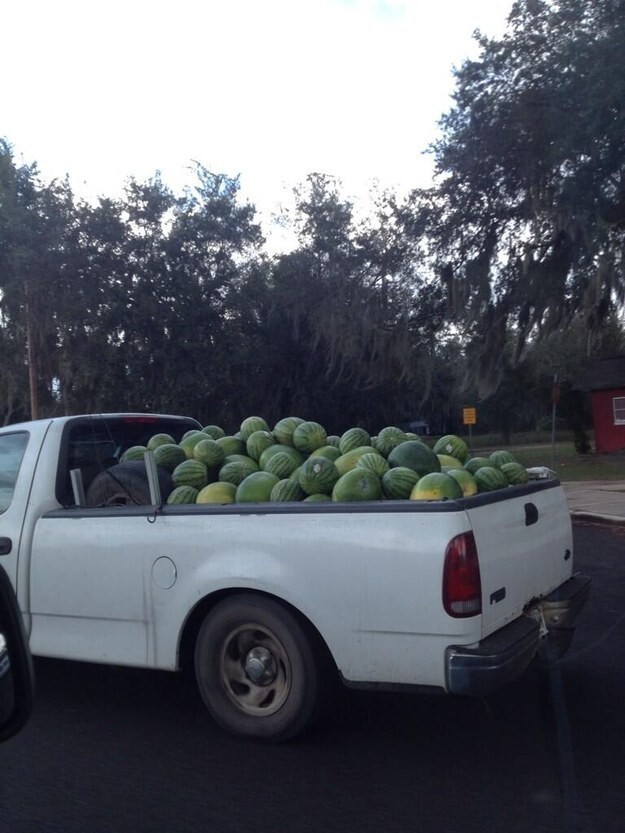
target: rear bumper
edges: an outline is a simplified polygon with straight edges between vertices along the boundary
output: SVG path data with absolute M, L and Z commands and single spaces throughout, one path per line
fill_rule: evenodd
M 487 694 L 513 680 L 523 673 L 537 653 L 544 652 L 551 658 L 560 656 L 570 647 L 576 620 L 588 597 L 590 578 L 576 575 L 538 603 L 524 615 L 473 646 L 449 646 L 445 653 L 446 676 L 446 688 L 449 693 L 465 695 L 482 695 Z
M 587 600 L 590 588 L 590 577 L 578 575 L 570 579 L 539 603 L 538 607 L 542 610 L 546 627 L 549 632 L 549 649 L 546 653 L 551 658 L 557 658 L 563 655 L 570 646 L 573 636 L 577 619 Z M 541 643 L 541 653 L 544 646 Z

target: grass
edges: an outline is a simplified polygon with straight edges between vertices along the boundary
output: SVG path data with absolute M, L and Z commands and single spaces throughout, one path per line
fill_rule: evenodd
M 538 466 L 552 467 L 561 481 L 574 481 L 595 480 L 604 481 L 625 480 L 625 453 L 604 454 L 593 452 L 582 455 L 576 451 L 572 440 L 558 440 L 552 450 L 551 442 L 526 443 L 513 436 L 511 445 L 505 446 L 496 443 L 483 446 L 479 443 L 472 442 L 472 451 L 475 456 L 485 454 L 501 447 L 510 451 L 520 463 L 527 467 Z
M 535 445 L 546 445 L 551 446 L 551 431 L 527 431 L 512 434 L 511 439 L 512 443 L 515 447 Z M 488 448 L 492 450 L 500 448 L 507 448 L 501 434 L 495 433 L 473 435 L 471 443 L 474 451 L 481 448 Z M 569 443 L 572 445 L 573 440 L 572 431 L 557 431 L 555 437 L 556 443 Z M 587 431 L 588 437 L 591 444 L 594 440 L 594 433 Z M 465 434 L 461 436 L 468 444 L 468 435 Z

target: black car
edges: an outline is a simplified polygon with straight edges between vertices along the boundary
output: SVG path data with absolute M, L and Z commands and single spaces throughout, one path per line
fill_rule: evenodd
M 32 712 L 34 681 L 32 661 L 19 607 L 11 584 L 3 568 L 0 566 L 0 741 L 4 741 L 15 734 L 25 725 Z

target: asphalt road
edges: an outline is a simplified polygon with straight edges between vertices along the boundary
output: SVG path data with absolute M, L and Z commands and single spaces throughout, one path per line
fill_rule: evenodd
M 191 680 L 170 674 L 37 660 L 38 694 L 35 714 L 25 731 L 0 747 L 0 833 L 224 833 L 286 831 L 290 833 L 394 833 L 398 831 L 520 833 L 589 831 L 621 833 L 625 826 L 625 528 L 575 526 L 577 568 L 593 575 L 593 591 L 570 653 L 558 666 L 553 685 L 533 668 L 520 681 L 486 700 L 360 693 L 351 695 L 331 720 L 295 744 L 267 746 L 227 738 L 208 719 Z

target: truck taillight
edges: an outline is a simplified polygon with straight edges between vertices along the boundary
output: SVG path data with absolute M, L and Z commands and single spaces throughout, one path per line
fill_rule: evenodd
M 482 610 L 481 582 L 477 549 L 473 532 L 466 532 L 453 538 L 446 547 L 443 575 L 443 586 L 442 591 L 444 610 L 451 616 L 455 618 L 463 618 L 480 614 Z

